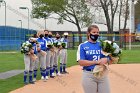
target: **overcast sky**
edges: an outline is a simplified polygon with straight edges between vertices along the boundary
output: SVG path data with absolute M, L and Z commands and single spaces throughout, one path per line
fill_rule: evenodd
M 26 18 L 28 14 L 27 10 L 23 10 L 19 9 L 19 7 L 24 6 L 24 7 L 28 7 L 30 11 L 31 14 L 32 6 L 31 1 L 29 0 L 5 0 L 7 4 L 7 25 L 10 26 L 20 27 L 21 24 L 20 23 L 18 20 L 22 20 L 23 25 L 21 26 L 24 28 L 28 28 L 28 22 L 27 18 Z M 62 25 L 58 25 L 56 20 L 52 19 L 48 19 L 46 20 L 47 24 L 47 29 L 51 30 L 60 31 L 75 31 L 77 30 L 76 26 L 70 23 L 66 22 L 64 22 L 66 23 Z M 32 23 L 30 19 L 30 28 L 33 29 L 37 30 L 44 29 L 45 25 L 44 27 L 44 20 L 42 19 L 32 19 L 36 22 L 42 25 L 41 26 L 40 28 L 38 25 Z M 5 23 L 4 18 L 5 20 L 4 12 L 5 14 L 4 9 L 5 11 L 3 4 L 0 8 L 0 26 L 4 25 Z M 102 24 L 98 25 L 100 28 L 100 30 L 107 30 L 106 25 L 100 25 Z M 113 25 L 115 26 L 114 30 L 115 30 L 119 27 L 117 25 Z M 16 12 L 12 9 L 14 9 L 19 12 L 17 15 Z M 115 24 L 119 23 L 116 20 L 115 19 Z M 24 14 L 23 15 L 19 14 L 20 13 Z M 83 30 L 87 30 L 85 29 L 87 28 L 83 29 Z M 14 11 L 11 11 L 12 10 Z M 23 17 L 24 16 L 26 17 Z
M 19 9 L 19 7 L 24 6 L 24 7 L 28 7 L 30 11 L 31 14 L 32 6 L 31 1 L 29 0 L 5 0 L 7 4 L 8 8 L 6 9 L 7 11 L 7 25 L 9 26 L 13 26 L 20 27 L 21 25 L 19 21 L 17 20 L 22 20 L 23 26 L 22 24 L 23 28 L 28 28 L 28 19 L 23 17 L 22 16 L 15 13 L 16 12 L 11 11 L 11 9 L 14 9 L 23 14 L 25 15 L 23 16 L 27 16 L 28 15 L 27 10 L 23 10 Z M 48 29 L 53 30 L 65 30 L 72 31 L 77 30 L 76 26 L 72 24 L 67 22 L 63 25 L 58 25 L 56 20 L 52 19 L 48 19 L 46 20 L 47 24 L 48 25 L 46 25 Z M 35 21 L 40 24 L 42 24 L 40 25 L 44 28 L 41 28 L 37 25 L 32 23 L 30 19 L 30 28 L 33 29 L 38 29 L 36 30 L 44 29 L 45 25 L 44 24 L 45 21 L 42 19 L 32 19 Z M 4 16 L 5 12 L 4 13 L 5 9 L 4 5 L 2 5 L 0 9 L 0 24 L 1 26 L 5 24 L 4 18 L 5 20 L 5 14 Z

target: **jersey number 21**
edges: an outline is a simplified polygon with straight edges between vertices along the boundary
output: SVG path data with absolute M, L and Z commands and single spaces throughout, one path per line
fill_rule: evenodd
M 98 61 L 100 58 L 99 54 L 98 56 L 96 55 L 93 56 L 93 61 Z

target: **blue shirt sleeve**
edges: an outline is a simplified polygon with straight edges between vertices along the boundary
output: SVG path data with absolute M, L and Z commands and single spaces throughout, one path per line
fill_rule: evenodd
M 80 44 L 78 48 L 77 55 L 77 61 L 81 60 L 85 60 L 86 59 L 85 52 L 81 44 Z

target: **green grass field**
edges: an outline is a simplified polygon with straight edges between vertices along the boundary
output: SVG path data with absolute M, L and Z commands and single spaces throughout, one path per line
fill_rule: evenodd
M 16 69 L 24 69 L 23 56 L 24 55 L 20 54 L 20 52 L 18 52 L 14 54 L 12 53 L 13 54 L 7 53 L 0 53 L 0 73 L 3 72 Z M 2 80 L 0 80 L 0 93 L 8 93 L 8 92 L 16 89 L 20 87 L 24 86 L 23 81 L 23 74 L 20 74 L 18 75 L 8 79 Z M 123 50 L 122 58 L 120 62 L 119 62 L 120 64 L 133 63 L 140 63 L 140 58 L 139 56 L 140 50 Z M 77 65 L 76 58 L 76 51 L 78 50 L 68 50 L 68 61 L 67 66 L 69 67 L 75 65 Z M 38 79 L 40 79 L 40 74 L 38 73 L 39 74 Z

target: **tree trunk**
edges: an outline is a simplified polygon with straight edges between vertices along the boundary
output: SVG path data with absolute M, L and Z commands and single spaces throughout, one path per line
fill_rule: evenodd
M 119 35 L 119 42 L 120 40 L 119 45 L 121 49 L 122 47 L 122 38 L 121 25 L 121 21 L 122 9 L 122 1 L 119 3 L 121 3 L 120 7 L 119 16 L 119 33 L 120 37 Z
M 129 11 L 128 0 L 126 2 L 126 7 L 125 20 L 123 30 L 123 32 L 126 28 L 128 18 L 129 14 Z
M 112 16 L 111 25 L 111 41 L 113 41 L 113 36 L 115 39 L 114 35 L 115 33 L 114 32 L 114 28 L 113 30 L 114 26 L 114 15 Z
M 124 37 L 125 48 L 126 50 L 126 38 L 125 31 L 127 23 L 129 12 L 128 0 L 126 2 L 126 7 L 125 20 L 123 29 Z
M 79 38 L 79 44 L 82 43 L 82 38 L 81 29 L 78 23 L 77 26 Z
M 108 37 L 107 36 L 108 40 L 111 40 L 112 42 L 112 37 L 110 36 L 112 32 L 111 25 L 110 24 L 110 20 L 109 15 L 107 11 L 104 11 L 107 24 L 108 33 L 107 31 Z

